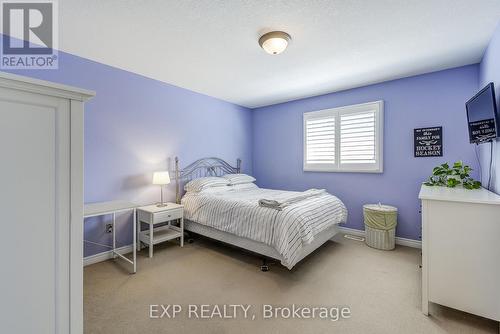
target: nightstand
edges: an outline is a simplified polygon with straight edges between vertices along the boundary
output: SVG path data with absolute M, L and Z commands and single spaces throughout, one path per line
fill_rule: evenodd
M 184 241 L 184 229 L 183 206 L 175 203 L 168 203 L 167 206 L 159 207 L 155 205 L 144 206 L 137 208 L 137 229 L 138 249 L 140 252 L 141 246 L 141 242 L 149 246 L 149 257 L 153 257 L 153 246 L 156 244 L 173 239 L 180 238 L 180 246 L 183 247 Z M 149 228 L 143 231 L 141 231 L 142 224 L 148 224 Z M 179 220 L 179 226 L 175 226 L 170 223 L 175 220 Z M 161 224 L 163 226 L 157 226 Z

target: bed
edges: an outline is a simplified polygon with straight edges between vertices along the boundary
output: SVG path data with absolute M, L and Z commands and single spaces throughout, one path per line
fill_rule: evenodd
M 263 259 L 269 258 L 278 260 L 290 270 L 300 261 L 338 233 L 337 225 L 346 221 L 347 211 L 344 204 L 336 197 L 324 191 L 298 192 L 258 188 L 254 183 L 212 188 L 197 192 L 188 191 L 182 196 L 181 185 L 197 178 L 241 173 L 241 160 L 237 161 L 235 168 L 223 160 L 216 158 L 203 158 L 180 170 L 177 157 L 175 163 L 176 193 L 177 202 L 184 205 L 185 230 L 241 248 L 263 256 Z M 282 208 L 278 209 L 259 206 L 259 201 L 264 198 L 290 204 Z M 261 268 L 265 272 L 268 268 L 265 262 Z

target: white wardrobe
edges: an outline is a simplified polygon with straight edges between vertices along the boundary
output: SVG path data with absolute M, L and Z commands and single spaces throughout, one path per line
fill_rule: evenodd
M 42 333 L 79 334 L 83 332 L 83 281 L 82 266 L 83 214 L 83 131 L 84 101 L 94 96 L 94 92 L 0 72 L 0 206 L 3 254 L 0 269 L 0 317 L 1 331 L 7 333 Z

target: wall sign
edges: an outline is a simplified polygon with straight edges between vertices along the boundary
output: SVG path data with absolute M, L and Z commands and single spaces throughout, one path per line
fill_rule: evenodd
M 422 128 L 414 129 L 414 157 L 438 157 L 443 156 L 442 131 L 442 127 L 434 127 L 430 128 Z

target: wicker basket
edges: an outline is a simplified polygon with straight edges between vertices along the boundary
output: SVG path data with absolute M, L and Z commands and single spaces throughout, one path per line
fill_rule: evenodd
M 393 250 L 395 247 L 395 228 L 388 230 L 383 230 L 375 229 L 365 225 L 365 243 L 370 247 L 382 250 Z
M 368 204 L 363 206 L 365 227 L 365 243 L 371 247 L 382 250 L 391 250 L 395 248 L 395 231 L 397 223 L 397 208 L 390 206 L 378 204 Z

